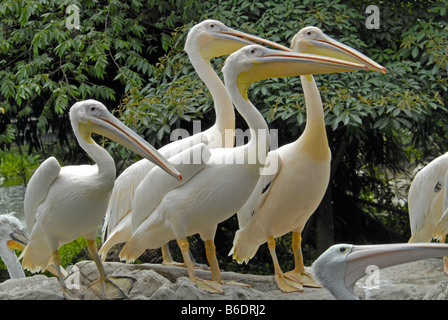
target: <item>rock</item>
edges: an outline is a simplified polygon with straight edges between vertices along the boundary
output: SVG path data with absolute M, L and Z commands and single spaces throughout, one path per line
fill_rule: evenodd
M 43 275 L 35 275 L 37 276 L 19 279 L 10 279 L 0 284 L 0 299 L 7 300 L 60 300 L 64 298 L 57 278 L 52 277 L 50 278 Z
M 251 287 L 236 286 L 223 284 L 225 294 L 210 294 L 200 290 L 188 278 L 187 269 L 180 267 L 170 267 L 159 264 L 126 264 L 118 262 L 105 262 L 105 269 L 112 276 L 127 276 L 137 279 L 128 295 L 131 300 L 277 300 L 330 300 L 334 299 L 326 289 L 306 288 L 304 292 L 285 294 L 277 289 L 273 276 L 243 274 L 222 271 L 223 280 L 232 280 L 251 285 Z M 417 299 L 448 299 L 448 277 L 444 274 L 441 259 L 430 259 L 379 270 L 377 274 L 370 274 L 359 280 L 354 290 L 361 299 L 386 300 Z M 64 298 L 56 277 L 47 277 L 43 275 L 37 275 L 22 279 L 10 279 L 0 284 L 0 299 L 43 299 L 60 300 Z M 69 274 L 65 281 L 69 289 L 75 294 L 86 300 L 96 300 L 101 299 L 88 288 L 89 284 L 98 278 L 98 272 L 95 265 L 92 261 L 83 261 L 68 269 Z M 202 278 L 210 280 L 210 271 L 197 269 L 197 275 Z

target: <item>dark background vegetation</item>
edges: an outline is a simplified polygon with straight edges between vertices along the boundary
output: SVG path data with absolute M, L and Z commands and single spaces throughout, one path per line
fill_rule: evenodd
M 78 163 L 90 161 L 73 139 L 67 114 L 70 106 L 77 101 L 91 98 L 100 100 L 128 125 L 157 147 L 169 142 L 170 131 L 179 127 L 192 129 L 192 120 L 200 120 L 203 130 L 214 123 L 213 103 L 207 89 L 194 72 L 183 48 L 189 27 L 207 18 L 217 19 L 229 26 L 288 45 L 294 34 L 304 26 L 315 25 L 330 36 L 362 52 L 387 67 L 387 74 L 359 72 L 315 76 L 324 104 L 329 142 L 332 153 L 332 177 L 326 196 L 303 232 L 304 261 L 309 264 L 332 243 L 367 243 L 406 242 L 410 236 L 406 195 L 413 176 L 420 166 L 445 152 L 448 130 L 444 120 L 446 116 L 448 56 L 447 3 L 434 1 L 376 1 L 323 0 L 309 1 L 273 0 L 256 2 L 239 0 L 207 1 L 180 0 L 88 1 L 4 1 L 0 1 L 0 105 L 7 113 L 0 116 L 0 175 L 7 176 L 20 171 L 20 183 L 25 183 L 34 169 L 48 156 L 55 154 L 62 163 Z M 265 80 L 252 86 L 249 98 L 263 114 L 270 127 L 279 130 L 279 146 L 292 141 L 300 136 L 306 120 L 303 94 L 298 78 Z M 271 273 L 272 265 L 267 248 L 263 245 L 249 265 L 239 266 L 228 255 L 237 226 L 236 216 L 220 225 L 216 237 L 218 258 L 223 268 L 244 272 Z M 136 160 L 135 155 L 109 141 L 102 141 L 116 160 L 119 173 Z M 285 271 L 292 266 L 291 236 L 287 235 L 278 240 L 277 249 L 280 261 Z M 380 11 L 380 29 L 366 29 L 366 6 L 376 4 Z M 66 8 L 73 4 L 80 8 L 80 29 L 68 29 L 65 25 L 68 14 Z M 193 254 L 200 263 L 206 261 L 203 246 L 198 237 L 191 237 Z M 217 71 L 221 69 L 224 57 L 213 61 Z M 237 118 L 237 127 L 245 127 L 243 119 Z

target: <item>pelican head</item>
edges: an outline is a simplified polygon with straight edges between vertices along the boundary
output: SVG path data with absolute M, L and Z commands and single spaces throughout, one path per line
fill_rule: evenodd
M 303 75 L 360 70 L 367 70 L 365 65 L 312 54 L 308 54 L 275 50 L 258 45 L 251 45 L 243 48 L 229 56 L 226 61 L 223 71 L 227 79 L 236 79 L 238 88 L 242 96 L 247 100 L 247 90 L 251 84 L 261 80 L 278 77 L 286 77 Z M 226 86 L 230 82 L 226 81 Z M 232 65 L 231 69 L 228 65 Z
M 164 159 L 158 151 L 138 135 L 122 123 L 109 112 L 103 104 L 95 100 L 85 100 L 74 104 L 70 110 L 70 117 L 73 127 L 78 129 L 82 139 L 89 144 L 95 144 L 90 134 L 94 133 L 102 135 L 117 142 L 125 147 L 155 163 L 168 173 L 179 180 L 182 178 L 178 171 L 168 161 Z
M 357 280 L 366 274 L 367 267 L 372 266 L 378 267 L 378 269 L 423 259 L 448 255 L 448 245 L 436 243 L 405 243 L 401 244 L 363 245 L 358 246 L 349 244 L 340 244 L 334 245 L 326 251 L 313 263 L 312 268 L 314 277 L 321 285 L 327 289 L 338 299 L 358 299 L 354 292 L 354 286 Z
M 290 50 L 286 47 L 262 38 L 238 31 L 228 27 L 220 21 L 208 19 L 210 20 L 205 20 L 191 28 L 188 34 L 185 46 L 185 51 L 190 54 L 199 48 L 200 53 L 205 60 L 209 60 L 213 58 L 230 54 L 247 45 L 254 44 L 254 41 L 275 47 L 278 49 L 287 51 Z
M 293 51 L 297 52 L 315 54 L 326 56 L 347 61 L 364 64 L 369 68 L 367 69 L 378 72 L 386 73 L 386 68 L 380 65 L 371 59 L 354 49 L 333 39 L 325 34 L 317 27 L 310 26 L 302 29 L 294 36 L 291 45 Z
M 29 239 L 28 233 L 20 221 L 12 214 L 5 214 L 0 216 L 0 238 L 2 242 L 6 243 L 7 247 L 11 250 L 23 250 L 28 243 Z

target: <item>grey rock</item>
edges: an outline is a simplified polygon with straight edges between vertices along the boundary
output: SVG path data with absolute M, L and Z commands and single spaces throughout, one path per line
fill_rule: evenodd
M 222 271 L 223 280 L 232 280 L 250 285 L 250 287 L 238 286 L 223 284 L 224 294 L 211 294 L 198 289 L 194 283 L 189 280 L 187 270 L 181 267 L 171 267 L 158 264 L 126 264 L 118 262 L 105 262 L 105 268 L 110 276 L 128 276 L 137 280 L 128 293 L 129 299 L 136 300 L 265 300 L 333 300 L 333 296 L 325 289 L 311 288 L 305 288 L 303 292 L 298 292 L 287 294 L 283 293 L 277 289 L 273 276 L 244 274 Z M 396 300 L 409 299 L 413 300 L 432 299 L 448 299 L 448 279 L 443 270 L 441 259 L 429 259 L 379 270 L 372 282 L 372 275 L 368 275 L 358 281 L 355 288 L 355 292 L 361 299 L 384 300 Z M 55 300 L 60 300 L 64 298 L 56 277 L 48 277 L 44 275 L 37 275 L 21 279 L 10 279 L 0 284 L 0 299 Z M 69 275 L 66 279 L 66 283 L 73 293 L 86 300 L 96 300 L 100 298 L 88 288 L 91 282 L 98 278 L 98 272 L 95 265 L 92 261 L 82 261 L 69 269 Z M 211 279 L 210 271 L 196 269 L 198 276 L 205 279 Z

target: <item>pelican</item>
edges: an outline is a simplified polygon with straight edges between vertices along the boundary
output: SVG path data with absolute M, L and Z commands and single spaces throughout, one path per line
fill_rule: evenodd
M 189 147 L 204 142 L 210 149 L 217 148 L 230 148 L 234 146 L 235 117 L 232 102 L 223 83 L 210 64 L 211 58 L 227 55 L 255 41 L 276 47 L 283 50 L 288 50 L 286 47 L 264 39 L 229 28 L 219 21 L 213 20 L 206 20 L 190 28 L 184 48 L 195 70 L 210 91 L 213 99 L 216 115 L 215 125 L 206 130 L 184 139 L 175 141 L 159 149 L 160 153 L 168 158 Z M 143 159 L 129 167 L 117 178 L 109 203 L 103 228 L 103 244 L 99 252 L 103 261 L 111 247 L 118 243 L 125 242 L 132 236 L 131 220 L 132 202 L 136 188 L 154 166 L 150 161 Z M 173 262 L 167 245 L 162 245 L 163 264 L 179 265 Z
M 97 230 L 104 217 L 109 197 L 114 184 L 115 176 L 115 165 L 113 159 L 107 151 L 94 142 L 91 133 L 101 134 L 119 143 L 144 157 L 148 158 L 177 179 L 181 179 L 180 175 L 171 164 L 166 161 L 152 146 L 116 119 L 103 104 L 93 99 L 74 103 L 70 110 L 70 118 L 73 131 L 79 144 L 97 165 L 66 166 L 61 168 L 58 162 L 54 157 L 50 157 L 41 164 L 30 179 L 25 195 L 24 206 L 26 221 L 30 235 L 29 243 L 23 252 L 23 267 L 33 272 L 44 270 L 52 263 L 58 271 L 59 281 L 64 292 L 69 298 L 60 269 L 60 257 L 58 251 L 59 247 L 83 235 L 86 239 L 89 254 L 99 270 L 100 275 L 99 279 L 91 284 L 92 290 L 103 298 L 121 298 L 127 296 L 113 281 L 120 281 L 117 277 L 113 280 L 107 275 L 97 253 L 96 242 Z
M 448 188 L 446 187 L 448 183 L 448 152 L 433 160 L 417 173 L 411 184 L 408 196 L 408 204 L 411 232 L 412 235 L 409 241 L 410 243 L 425 242 L 429 242 L 434 238 L 442 242 L 448 233 Z M 448 260 L 444 257 L 444 270 L 448 274 Z
M 11 279 L 18 278 L 24 278 L 25 274 L 21 265 L 15 253 L 15 250 L 23 251 L 28 241 L 28 234 L 22 223 L 11 213 L 0 215 L 0 257 L 6 266 Z
M 121 251 L 120 258 L 129 262 L 135 260 L 146 248 L 156 248 L 170 240 L 176 239 L 187 267 L 190 279 L 200 288 L 213 293 L 222 293 L 221 276 L 215 253 L 214 237 L 218 224 L 232 216 L 246 202 L 257 182 L 264 159 L 269 149 L 269 137 L 267 124 L 262 116 L 248 99 L 247 90 L 252 83 L 264 79 L 314 73 L 337 72 L 365 69 L 364 65 L 313 55 L 307 55 L 269 49 L 258 45 L 251 45 L 243 48 L 229 56 L 223 69 L 224 78 L 227 89 L 237 110 L 246 121 L 251 131 L 251 136 L 247 144 L 233 148 L 210 149 L 210 158 L 197 173 L 186 179 L 182 186 L 168 190 L 154 210 L 149 212 L 141 206 L 142 210 L 137 210 L 137 202 L 144 202 L 147 197 L 134 197 L 134 210 L 132 218 L 140 219 L 141 223 Z M 210 266 L 212 281 L 200 280 L 196 275 L 188 253 L 189 247 L 186 237 L 197 232 L 205 242 L 206 254 Z M 157 185 L 157 168 L 148 174 L 138 188 L 142 188 L 145 182 L 152 180 L 153 185 Z
M 301 233 L 308 219 L 317 208 L 323 197 L 329 183 L 331 155 L 326 134 L 324 115 L 320 94 L 312 75 L 302 75 L 301 80 L 307 108 L 307 121 L 304 132 L 296 141 L 268 153 L 267 172 L 261 176 L 251 196 L 243 207 L 237 213 L 240 230 L 236 232 L 233 247 L 229 253 L 240 263 L 248 262 L 255 254 L 259 246 L 266 242 L 274 264 L 275 279 L 279 289 L 284 292 L 302 291 L 302 285 L 314 287 L 318 286 L 313 280 L 311 275 L 305 271 L 301 249 Z M 315 27 L 306 27 L 297 33 L 292 40 L 292 49 L 296 52 L 319 54 L 348 61 L 362 63 L 372 70 L 385 72 L 384 68 L 357 51 L 328 37 L 319 29 Z M 275 239 L 291 231 L 293 232 L 292 247 L 295 260 L 295 267 L 293 271 L 284 274 L 279 265 L 275 250 Z M 276 171 L 269 168 L 272 163 L 276 164 Z
M 357 280 L 366 275 L 367 266 L 375 266 L 379 269 L 391 266 L 428 258 L 439 257 L 448 254 L 448 245 L 435 243 L 419 243 L 413 244 L 405 243 L 400 244 L 365 245 L 337 244 L 332 246 L 319 257 L 312 265 L 312 271 L 315 279 L 333 295 L 336 299 L 343 300 L 356 300 L 360 299 L 354 294 L 354 286 Z

